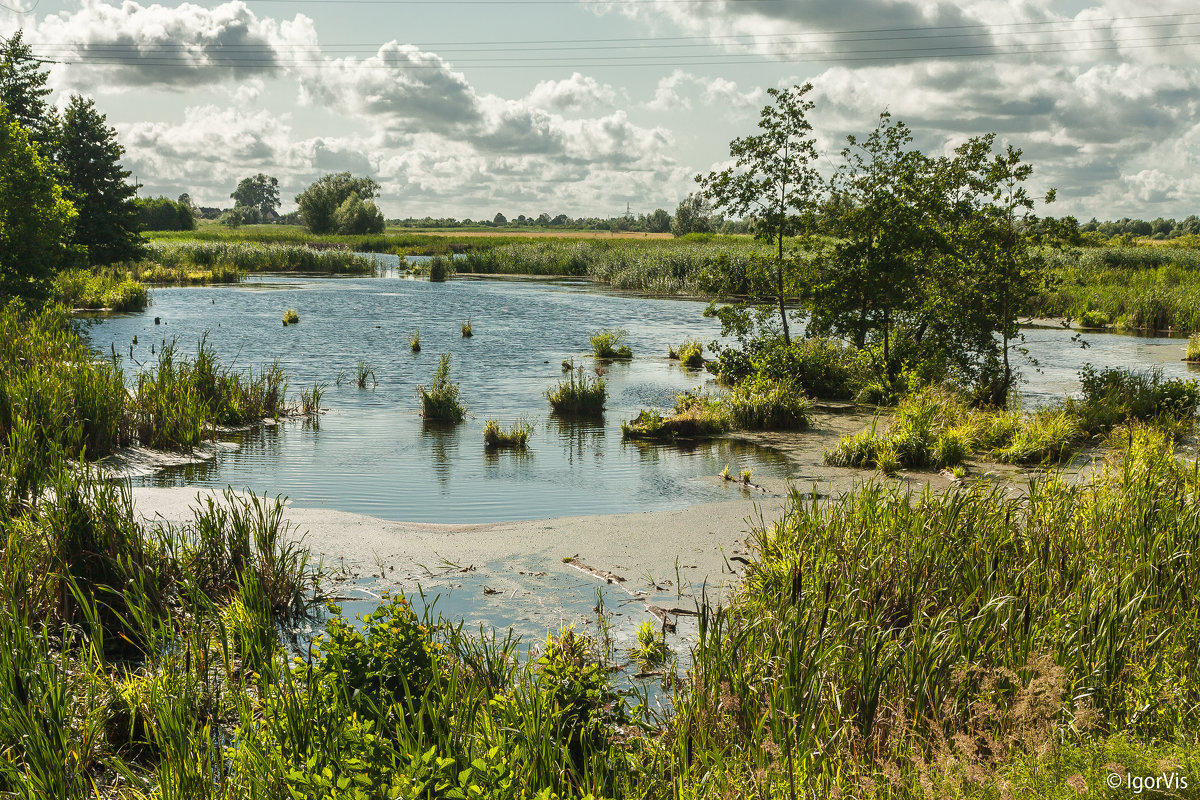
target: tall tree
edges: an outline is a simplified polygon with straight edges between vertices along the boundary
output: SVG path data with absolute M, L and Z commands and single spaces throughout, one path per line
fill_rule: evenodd
M 105 116 L 97 111 L 91 99 L 72 94 L 63 116 L 58 148 L 58 157 L 67 197 L 79 211 L 73 242 L 87 247 L 88 259 L 91 264 L 103 264 L 135 258 L 141 250 L 138 210 L 134 202 L 136 187 L 127 181 L 131 173 L 120 166 L 125 149 L 117 142 L 115 130 L 107 126 Z
M 712 209 L 706 197 L 701 193 L 690 193 L 678 204 L 675 215 L 671 218 L 670 229 L 673 235 L 677 237 L 692 233 L 711 233 L 713 229 L 712 220 Z
M 814 290 L 812 327 L 815 331 L 848 337 L 858 348 L 877 343 L 881 348 L 878 372 L 889 384 L 896 376 L 905 357 L 894 345 L 921 328 L 920 308 L 925 307 L 930 265 L 940 245 L 940 232 L 936 226 L 936 188 L 932 183 L 934 163 L 916 149 L 909 149 L 912 139 L 908 127 L 883 113 L 874 131 L 864 139 L 849 135 L 842 166 L 834 180 L 833 191 L 839 198 L 834 229 L 839 238 Z
M 31 143 L 28 132 L 0 107 L 0 241 L 0 294 L 38 297 L 45 294 L 51 275 L 64 264 L 68 254 L 67 243 L 76 214 L 74 207 L 63 196 L 62 188 L 54 181 L 52 166 Z
M 242 179 L 230 197 L 235 200 L 235 209 L 254 209 L 257 213 L 258 220 L 264 220 L 280 206 L 279 188 L 278 179 L 259 173 L 254 176 Z
M 355 193 L 364 204 L 373 200 L 380 187 L 375 181 L 367 177 L 354 177 L 348 172 L 324 175 L 295 198 L 306 227 L 312 232 L 319 234 L 333 233 L 338 231 L 337 210 Z
M 18 30 L 9 38 L 0 37 L 0 103 L 7 107 L 12 120 L 28 130 L 32 141 L 45 151 L 54 139 L 57 120 L 52 108 L 44 100 L 53 91 L 47 86 L 49 72 L 41 68 L 42 62 L 34 56 L 30 47 L 23 39 L 23 32 Z
M 736 216 L 754 215 L 754 237 L 771 243 L 775 254 L 773 266 L 774 292 L 785 344 L 791 344 L 786 307 L 788 293 L 787 266 L 798 262 L 785 256 L 785 239 L 812 231 L 823 183 L 814 165 L 818 158 L 807 114 L 815 105 L 804 97 L 813 88 L 811 83 L 784 90 L 767 89 L 774 102 L 761 110 L 758 126 L 762 133 L 735 139 L 730 143 L 730 155 L 736 159 L 735 166 L 696 179 L 716 206 Z

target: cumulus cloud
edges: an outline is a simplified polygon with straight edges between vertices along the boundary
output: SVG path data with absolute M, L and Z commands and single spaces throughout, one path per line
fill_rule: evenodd
M 616 91 L 612 86 L 600 83 L 593 78 L 574 71 L 571 77 L 563 80 L 545 80 L 538 83 L 525 99 L 530 105 L 540 108 L 561 111 L 585 111 L 611 107 L 616 99 Z
M 646 106 L 647 110 L 658 111 L 666 111 L 685 110 L 691 108 L 691 101 L 684 93 L 685 89 L 696 81 L 696 76 L 679 69 L 674 69 L 671 74 L 660 79 L 657 84 L 654 97 Z
M 313 35 L 311 21 L 298 14 L 294 20 L 282 22 L 258 17 L 240 0 L 234 0 L 209 8 L 187 3 L 174 7 L 144 5 L 128 0 L 119 6 L 89 1 L 76 10 L 47 15 L 25 34 L 37 54 L 62 64 L 56 68 L 56 82 L 85 90 L 100 87 L 110 90 L 151 87 L 184 89 L 216 80 L 241 80 L 258 76 L 278 74 Z

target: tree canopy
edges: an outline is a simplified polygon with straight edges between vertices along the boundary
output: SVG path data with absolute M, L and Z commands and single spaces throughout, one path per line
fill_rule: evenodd
M 138 210 L 133 201 L 137 188 L 128 181 L 131 173 L 120 166 L 124 150 L 117 140 L 115 130 L 107 126 L 105 116 L 97 111 L 91 99 L 72 94 L 63 116 L 57 151 L 66 195 L 80 213 L 72 242 L 86 246 L 90 264 L 103 264 L 135 258 L 141 250 Z
M 7 107 L 12 120 L 27 130 L 33 142 L 44 148 L 51 144 L 55 136 L 56 116 L 45 99 L 52 91 L 47 84 L 49 73 L 41 68 L 41 62 L 35 58 L 29 45 L 24 42 L 22 30 L 18 30 L 9 38 L 0 37 L 0 103 Z
M 8 111 L 0 106 L 0 210 L 0 294 L 38 297 L 45 293 L 50 279 L 68 257 L 67 245 L 77 213 L 53 178 L 53 167 L 31 142 L 28 132 L 14 120 Z
M 253 176 L 242 179 L 235 190 L 230 196 L 235 202 L 235 212 L 240 212 L 242 221 L 253 222 L 265 221 L 280 206 L 279 185 L 277 179 L 261 172 Z
M 315 234 L 342 233 L 363 233 L 382 232 L 384 225 L 383 217 L 373 201 L 380 187 L 374 180 L 368 177 L 354 177 L 348 172 L 323 175 L 296 198 L 300 213 L 306 227 Z M 354 229 L 342 228 L 347 224 L 353 224 Z

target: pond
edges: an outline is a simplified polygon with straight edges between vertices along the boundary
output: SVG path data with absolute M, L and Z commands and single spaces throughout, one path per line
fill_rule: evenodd
M 434 284 L 390 272 L 379 278 L 256 277 L 236 286 L 157 288 L 147 311 L 94 320 L 87 333 L 93 347 L 122 354 L 127 369 L 156 362 L 149 349 L 175 337 L 182 353 L 192 352 L 203 334 L 227 365 L 258 368 L 277 358 L 287 375 L 292 396 L 316 383 L 328 383 L 319 424 L 291 419 L 276 427 L 232 436 L 239 446 L 204 464 L 169 469 L 134 485 L 225 487 L 288 495 L 296 506 L 338 509 L 402 521 L 463 523 L 677 508 L 726 496 L 723 488 L 697 478 L 716 475 L 725 465 L 767 476 L 786 476 L 786 460 L 771 450 L 721 441 L 684 448 L 622 442 L 620 424 L 647 406 L 670 406 L 676 393 L 705 384 L 712 376 L 667 360 L 667 349 L 693 337 L 708 343 L 719 335 L 719 323 L 702 316 L 703 302 L 659 300 L 597 293 L 586 283 L 503 280 L 460 280 Z M 553 417 L 543 393 L 563 377 L 562 361 L 570 359 L 591 368 L 589 337 L 601 328 L 626 328 L 636 360 L 608 364 L 609 401 L 602 421 L 572 422 Z M 442 352 L 451 353 L 451 379 L 461 383 L 461 398 L 470 410 L 466 424 L 450 427 L 423 424 L 416 394 L 418 384 L 428 384 Z M 508 425 L 524 417 L 535 426 L 528 453 L 485 453 L 481 429 L 489 417 Z M 340 372 L 352 372 L 361 359 L 373 367 L 378 384 L 366 389 L 336 382 Z M 283 327 L 282 313 L 297 308 L 301 322 Z M 409 339 L 419 328 L 423 350 L 412 354 Z M 463 339 L 459 325 L 470 317 L 474 336 Z
M 646 406 L 669 407 L 676 393 L 712 382 L 708 375 L 667 360 L 667 349 L 693 337 L 707 343 L 719 336 L 719 323 L 701 315 L 705 302 L 646 298 L 600 291 L 589 282 L 474 279 L 429 283 L 391 270 L 376 278 L 259 276 L 235 286 L 157 288 L 149 310 L 94 320 L 87 333 L 94 347 L 128 356 L 134 335 L 139 338 L 126 367 L 155 363 L 149 348 L 175 336 L 186 353 L 205 335 L 227 365 L 259 367 L 277 358 L 288 375 L 292 395 L 318 382 L 328 385 L 319 422 L 288 420 L 277 427 L 232 436 L 238 446 L 203 464 L 169 469 L 134 485 L 233 487 L 289 496 L 297 506 L 331 508 L 396 520 L 463 523 L 677 508 L 726 496 L 723 488 L 700 478 L 717 474 L 726 465 L 762 476 L 787 477 L 787 463 L 774 451 L 721 440 L 685 448 L 622 442 L 620 424 Z M 1021 394 L 1027 406 L 1044 405 L 1078 389 L 1077 374 L 1084 364 L 1138 368 L 1160 366 L 1168 376 L 1187 375 L 1182 340 L 1088 333 L 1084 349 L 1063 329 L 1025 329 L 1025 345 L 1036 364 L 1018 359 L 1025 376 Z M 562 377 L 561 363 L 568 358 L 591 367 L 588 338 L 601 328 L 626 328 L 636 359 L 608 364 L 609 403 L 602 422 L 568 422 L 551 416 L 543 393 Z M 471 413 L 466 423 L 455 427 L 425 425 L 418 413 L 417 384 L 428 384 L 442 352 L 451 353 L 451 372 Z M 481 429 L 489 417 L 508 425 L 523 417 L 535 425 L 529 452 L 486 453 Z M 361 359 L 373 367 L 378 384 L 366 389 L 336 382 L 340 373 L 352 371 Z M 282 312 L 297 308 L 301 323 L 283 327 Z M 414 355 L 408 343 L 414 331 L 420 330 L 423 350 Z M 470 317 L 475 336 L 463 339 L 459 325 Z

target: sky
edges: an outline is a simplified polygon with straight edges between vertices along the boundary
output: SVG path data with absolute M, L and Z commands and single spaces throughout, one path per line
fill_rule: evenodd
M 837 169 L 848 134 L 867 135 L 885 110 L 908 125 L 924 153 L 945 155 L 967 138 L 995 131 L 999 144 L 1019 147 L 1036 172 L 1028 184 L 1038 196 L 1055 187 L 1058 200 L 1041 213 L 1098 219 L 1176 217 L 1200 213 L 1200 13 L 1192 0 L 1078 2 L 891 0 L 265 0 L 160 4 L 104 1 L 0 0 L 0 34 L 23 30 L 26 42 L 50 64 L 53 101 L 62 106 L 71 92 L 91 96 L 117 132 L 143 196 L 190 194 L 197 204 L 227 207 L 239 179 L 262 172 L 279 179 L 284 212 L 295 208 L 294 197 L 320 175 L 345 170 L 380 182 L 379 204 L 387 218 L 567 215 L 604 217 L 674 208 L 695 187 L 694 176 L 729 165 L 729 140 L 754 133 L 768 90 L 812 82 L 810 115 L 826 175 Z

